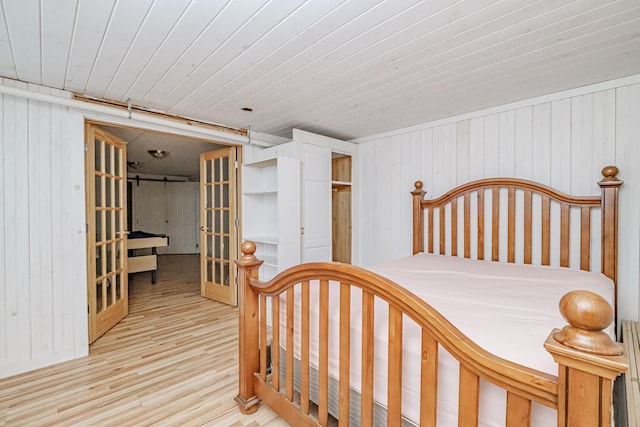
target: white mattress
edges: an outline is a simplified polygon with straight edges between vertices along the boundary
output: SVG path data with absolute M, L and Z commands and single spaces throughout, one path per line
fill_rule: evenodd
M 596 292 L 612 304 L 614 300 L 614 283 L 601 274 L 563 268 L 497 263 L 429 254 L 419 254 L 369 268 L 405 287 L 425 300 L 472 340 L 495 355 L 556 376 L 557 367 L 542 345 L 552 329 L 562 327 L 566 322 L 558 312 L 558 302 L 563 295 L 572 290 L 581 289 Z M 419 414 L 420 330 L 405 317 L 403 337 L 403 416 L 418 425 Z M 458 362 L 441 348 L 439 356 L 438 401 L 438 426 L 457 426 Z M 386 406 L 387 346 L 387 309 L 384 303 L 376 301 L 375 326 L 376 330 L 374 371 L 375 381 L 374 395 L 377 402 Z M 480 426 L 504 426 L 506 392 L 482 380 L 480 394 Z M 351 387 L 360 391 L 361 327 L 360 292 L 353 290 L 351 298 L 352 347 L 351 352 Z M 330 375 L 338 379 L 339 287 L 332 283 L 330 293 Z M 317 319 L 318 313 L 317 292 L 311 291 L 311 363 L 317 367 L 318 339 Z M 556 411 L 534 403 L 532 410 L 532 426 L 547 426 L 556 424 Z M 300 302 L 296 297 L 295 336 L 300 337 Z M 295 356 L 300 357 L 300 347 L 296 337 Z M 281 310 L 281 327 L 284 328 L 285 312 Z M 285 337 L 283 328 L 281 335 L 283 342 Z

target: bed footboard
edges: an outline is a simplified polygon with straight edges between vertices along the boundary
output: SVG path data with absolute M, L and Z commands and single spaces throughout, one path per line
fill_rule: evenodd
M 239 393 L 236 400 L 242 413 L 255 412 L 260 401 L 265 403 L 291 425 L 327 425 L 329 418 L 328 405 L 329 351 L 339 350 L 339 365 L 331 375 L 338 379 L 339 395 L 338 423 L 348 425 L 351 388 L 357 386 L 361 396 L 360 425 L 373 425 L 374 385 L 374 316 L 378 314 L 374 300 L 386 303 L 388 350 L 386 372 L 387 383 L 385 399 L 388 425 L 400 425 L 403 418 L 403 323 L 413 322 L 422 330 L 421 357 L 418 369 L 408 371 L 415 376 L 420 372 L 419 418 L 416 423 L 423 426 L 436 426 L 438 383 L 438 347 L 445 348 L 460 364 L 458 406 L 458 425 L 477 425 L 479 416 L 480 378 L 506 390 L 505 419 L 508 426 L 529 426 L 531 422 L 531 404 L 535 402 L 557 410 L 557 426 L 609 426 L 611 418 L 611 385 L 616 376 L 628 367 L 622 347 L 601 331 L 613 321 L 613 311 L 606 301 L 589 292 L 571 292 L 561 300 L 561 312 L 570 324 L 561 330 L 554 330 L 544 344 L 558 365 L 558 376 L 549 375 L 500 358 L 483 350 L 424 301 L 390 280 L 364 269 L 340 263 L 311 263 L 292 267 L 265 283 L 258 281 L 258 271 L 262 262 L 255 257 L 255 244 L 246 241 L 242 246 L 243 255 L 236 263 L 239 269 Z M 328 314 L 330 282 L 339 288 L 339 312 L 339 339 L 332 339 L 335 348 L 330 349 Z M 318 373 L 317 402 L 310 402 L 309 381 L 309 333 L 319 334 L 318 358 L 313 364 Z M 357 344 L 362 356 L 353 363 L 350 326 L 352 321 L 361 322 L 362 338 Z M 280 357 L 274 357 L 272 368 L 267 363 L 267 352 L 281 347 L 285 347 L 284 376 L 280 374 Z M 356 294 L 362 315 L 355 321 L 351 303 Z M 319 305 L 319 316 L 315 321 L 309 317 L 309 304 Z M 273 338 L 268 339 L 267 310 L 272 317 Z M 294 366 L 301 366 L 296 374 L 300 380 L 299 390 L 294 389 Z M 357 366 L 357 384 L 352 384 L 352 366 Z M 301 303 L 300 310 L 294 309 L 295 298 Z M 280 319 L 284 319 L 281 335 Z

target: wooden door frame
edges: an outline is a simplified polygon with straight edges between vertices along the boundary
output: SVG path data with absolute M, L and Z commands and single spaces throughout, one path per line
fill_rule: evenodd
M 239 253 L 242 233 L 242 206 L 241 199 L 242 177 L 240 164 L 242 164 L 243 145 L 220 141 L 208 138 L 182 134 L 177 129 L 176 132 L 166 131 L 160 131 L 146 128 L 142 126 L 127 125 L 117 122 L 113 122 L 106 120 L 95 119 L 84 117 L 83 139 L 86 139 L 86 126 L 90 125 L 98 127 L 107 126 L 134 130 L 146 133 L 155 133 L 175 136 L 175 137 L 191 139 L 195 141 L 202 141 L 220 146 L 233 147 L 237 148 L 236 155 L 236 159 L 238 162 L 238 167 L 236 170 L 236 187 L 235 191 L 236 199 L 236 210 L 238 219 L 238 223 L 236 229 L 237 252 L 234 256 L 239 257 Z M 87 196 L 87 187 L 85 190 L 85 215 L 87 211 L 87 205 L 90 201 Z M 86 160 L 85 162 L 84 171 L 86 188 L 88 175 Z M 90 325 L 89 319 L 87 315 L 87 332 L 89 331 Z M 83 288 L 83 292 L 87 292 L 88 288 L 87 282 Z M 87 306 L 88 308 L 89 295 L 85 293 L 87 300 Z M 89 259 L 86 259 L 87 269 L 89 269 Z M 125 200 L 127 210 L 129 209 L 128 200 Z M 88 248 L 85 248 L 85 255 L 87 255 Z M 127 170 L 125 168 L 125 183 Z M 85 242 L 88 237 L 89 236 L 85 236 Z M 87 281 L 89 279 L 87 274 Z M 88 141 L 83 142 L 88 143 Z

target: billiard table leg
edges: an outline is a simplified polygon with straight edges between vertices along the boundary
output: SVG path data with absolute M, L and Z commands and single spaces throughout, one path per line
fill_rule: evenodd
M 152 284 L 155 285 L 157 280 L 157 251 L 156 247 L 152 247 L 152 255 L 156 256 L 156 268 L 152 270 L 151 269 L 152 280 Z

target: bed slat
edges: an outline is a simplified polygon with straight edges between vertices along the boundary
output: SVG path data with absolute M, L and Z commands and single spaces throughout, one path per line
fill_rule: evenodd
M 293 401 L 294 377 L 294 353 L 293 349 L 294 337 L 294 288 L 292 287 L 286 290 L 286 362 L 285 389 L 286 397 L 289 401 Z
M 532 260 L 532 192 L 529 190 L 525 190 L 524 193 L 524 264 L 531 264 Z
M 470 227 L 471 222 L 470 201 L 470 194 L 467 192 L 464 196 L 464 254 L 465 258 L 470 258 L 470 238 L 471 234 Z
M 512 263 L 515 262 L 515 207 L 516 203 L 515 196 L 515 187 L 508 187 L 508 217 L 507 221 L 508 235 L 508 262 Z
M 280 347 L 280 308 L 279 310 L 280 301 L 280 297 L 272 297 L 272 325 L 273 323 L 272 331 L 273 339 L 271 351 L 272 353 L 272 385 L 275 390 L 280 391 L 280 355 L 279 351 Z
M 328 422 L 328 349 L 329 327 L 328 304 L 329 306 L 329 285 L 327 280 L 320 280 L 319 335 L 319 351 L 318 396 L 318 417 L 320 425 L 327 426 Z
M 478 219 L 477 230 L 478 228 L 478 249 L 477 247 L 478 255 L 478 260 L 485 260 L 484 251 L 484 238 L 485 234 L 484 229 L 484 209 L 485 211 L 484 202 L 485 200 L 484 195 L 485 193 L 483 188 L 478 189 L 477 211 Z
M 458 426 L 478 426 L 479 395 L 479 377 L 465 366 L 460 364 L 459 391 Z
M 445 208 L 446 207 L 442 206 L 439 209 L 439 248 L 440 254 L 445 254 Z
M 259 308 L 260 308 L 260 349 L 260 376 L 263 381 L 265 381 L 267 376 L 267 353 L 268 349 L 267 336 L 267 321 L 266 323 L 267 315 L 266 304 L 267 298 L 265 295 L 261 295 L 260 298 Z
M 351 361 L 350 356 L 350 299 L 350 285 L 340 283 L 340 350 L 339 373 L 339 426 L 349 426 L 350 390 L 350 365 Z
M 402 312 L 396 307 L 389 305 L 389 312 L 388 341 L 388 376 L 387 425 L 392 426 L 399 426 L 401 422 L 402 384 Z
M 423 330 L 422 335 L 422 350 L 421 373 L 421 400 L 420 425 L 427 427 L 436 427 L 437 409 L 438 359 L 438 344 L 436 339 Z
M 454 199 L 451 204 L 451 256 L 457 256 L 457 210 L 458 200 Z
M 434 253 L 433 245 L 434 227 L 433 214 L 434 216 L 434 209 L 430 208 L 426 211 L 428 211 L 428 237 L 429 235 L 428 242 L 428 253 Z
M 560 267 L 569 267 L 569 241 L 570 211 L 569 206 L 565 204 L 561 204 L 560 227 Z
M 580 254 L 581 264 L 580 266 L 581 270 L 590 271 L 590 209 L 587 207 L 581 207 L 581 237 Z
M 506 425 L 510 427 L 529 427 L 531 418 L 531 401 L 517 395 L 508 391 L 507 398 Z
M 300 372 L 301 378 L 300 403 L 301 409 L 305 414 L 309 414 L 309 356 L 310 328 L 310 288 L 309 281 L 304 281 L 301 285 L 301 374 Z
M 500 187 L 493 187 L 492 190 L 492 256 L 492 261 L 499 261 L 499 234 L 500 208 L 499 210 L 500 202 Z
M 374 357 L 374 298 L 373 294 L 367 291 L 362 291 L 362 368 L 361 401 L 361 417 L 362 425 L 373 425 L 373 391 Z
M 541 245 L 542 249 L 541 264 L 544 265 L 550 265 L 550 205 L 551 205 L 549 196 L 542 196 L 541 210 L 542 222 L 542 238 Z

